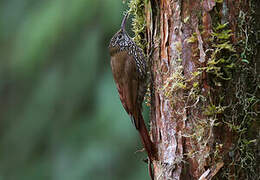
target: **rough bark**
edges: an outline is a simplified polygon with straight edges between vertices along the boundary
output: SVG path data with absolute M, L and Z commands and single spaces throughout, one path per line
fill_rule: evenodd
M 159 160 L 153 162 L 154 174 L 156 180 L 181 179 L 235 179 L 253 179 L 257 177 L 256 153 L 257 149 L 257 133 L 259 129 L 259 124 L 256 120 L 259 109 L 258 103 L 259 99 L 258 87 L 259 79 L 257 80 L 255 52 L 256 46 L 253 25 L 254 25 L 253 14 L 254 4 L 249 0 L 242 1 L 234 0 L 191 0 L 177 0 L 173 1 L 165 0 L 144 1 L 140 8 L 144 8 L 146 23 L 146 32 L 144 33 L 148 43 L 148 52 L 154 48 L 151 62 L 151 136 L 157 147 Z M 256 127 L 253 131 L 252 126 Z

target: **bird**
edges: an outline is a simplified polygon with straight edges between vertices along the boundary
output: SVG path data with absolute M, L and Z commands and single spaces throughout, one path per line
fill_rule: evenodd
M 142 113 L 142 104 L 147 89 L 148 69 L 148 65 L 142 49 L 136 45 L 136 44 L 128 34 L 125 29 L 125 25 L 128 17 L 128 13 L 127 12 L 122 21 L 121 26 L 118 32 L 116 32 L 110 41 L 108 49 L 110 54 L 110 63 L 114 80 L 118 91 L 121 102 L 125 110 L 128 114 L 140 136 L 143 145 L 147 153 L 149 160 L 153 160 L 157 159 L 156 151 L 154 143 L 152 142 L 147 129 L 145 123 Z

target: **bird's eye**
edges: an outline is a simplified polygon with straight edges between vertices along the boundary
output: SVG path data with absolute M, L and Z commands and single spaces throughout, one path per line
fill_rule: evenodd
M 121 39 L 122 37 L 122 35 L 120 33 L 118 36 L 118 39 Z

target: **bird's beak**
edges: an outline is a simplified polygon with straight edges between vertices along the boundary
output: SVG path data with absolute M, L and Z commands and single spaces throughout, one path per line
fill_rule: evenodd
M 129 13 L 126 13 L 126 14 L 123 19 L 122 21 L 121 28 L 123 30 L 125 30 L 125 27 L 126 21 L 128 17 Z

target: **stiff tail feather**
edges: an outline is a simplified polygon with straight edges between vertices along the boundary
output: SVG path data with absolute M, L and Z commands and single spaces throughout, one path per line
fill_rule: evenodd
M 153 142 L 151 140 L 147 129 L 141 112 L 139 113 L 138 114 L 138 120 L 134 122 L 136 122 L 138 123 L 138 127 L 137 125 L 136 128 L 138 131 L 140 136 L 145 149 L 147 152 L 148 156 L 150 160 L 156 160 L 157 158 L 157 154 L 156 149 Z

